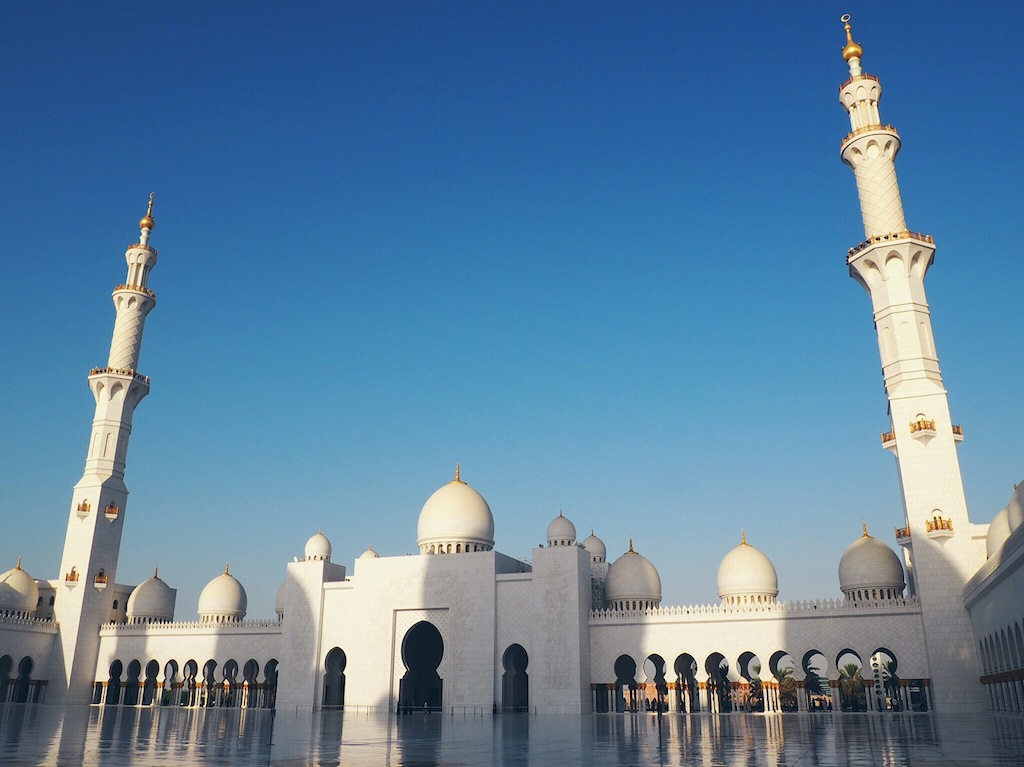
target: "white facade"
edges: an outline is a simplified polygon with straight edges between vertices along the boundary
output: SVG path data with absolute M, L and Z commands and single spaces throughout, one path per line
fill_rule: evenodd
M 134 589 L 114 582 L 127 501 L 124 467 L 135 407 L 149 391 L 149 379 L 137 372 L 145 319 L 156 301 L 147 283 L 154 264 L 152 204 L 140 224 L 140 241 L 127 249 L 128 277 L 112 294 L 117 312 L 108 364 L 88 375 L 96 406 L 84 473 L 72 496 L 60 574 L 50 581 L 34 581 L 18 566 L 0 576 L 0 700 L 137 705 L 237 706 L 309 709 L 338 706 L 406 712 L 428 709 L 577 713 L 649 709 L 679 711 L 853 709 L 973 709 L 982 705 L 1020 711 L 1024 703 L 1024 598 L 1024 512 L 1016 492 L 1004 520 L 1005 536 L 970 522 L 956 452 L 962 433 L 949 417 L 923 284 L 934 254 L 933 239 L 907 230 L 894 165 L 901 139 L 879 116 L 880 83 L 860 69 L 862 51 L 847 28 L 849 79 L 839 90 L 853 129 L 842 145 L 842 158 L 855 172 L 867 240 L 849 252 L 849 270 L 871 297 L 892 424 L 882 443 L 897 459 L 906 516 L 898 532 L 907 570 L 888 546 L 864 532 L 843 555 L 837 599 L 786 603 L 769 558 L 745 541 L 725 555 L 718 576 L 721 605 L 663 606 L 658 569 L 632 546 L 609 564 L 605 544 L 593 533 L 580 544 L 574 524 L 560 513 L 527 564 L 495 549 L 500 530 L 484 497 L 461 479 L 460 472 L 428 498 L 418 519 L 416 556 L 381 557 L 370 549 L 349 568 L 331 561 L 331 542 L 319 531 L 285 569 L 275 621 L 246 621 L 246 591 L 227 569 L 205 588 L 194 618 L 174 623 L 174 590 L 155 576 Z

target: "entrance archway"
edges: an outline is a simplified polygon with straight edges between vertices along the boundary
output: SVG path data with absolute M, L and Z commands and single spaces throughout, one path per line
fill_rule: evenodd
M 441 711 L 443 696 L 443 681 L 437 672 L 443 657 L 444 645 L 440 632 L 434 625 L 426 621 L 420 621 L 409 629 L 402 642 L 402 658 L 406 671 L 400 682 L 399 693 L 399 707 L 404 711 Z
M 343 650 L 338 647 L 334 647 L 328 653 L 325 660 L 325 667 L 323 701 L 324 707 L 339 708 L 344 707 L 345 683 L 345 676 L 344 671 L 347 664 L 347 658 Z
M 529 679 L 526 670 L 528 663 L 528 655 L 525 649 L 519 644 L 513 644 L 508 647 L 503 656 L 503 662 L 504 672 L 502 676 L 502 706 L 504 712 L 527 712 L 529 705 Z
M 630 656 L 625 654 L 618 657 L 614 664 L 614 671 L 616 676 L 615 689 L 615 712 L 620 713 L 637 710 L 636 691 L 637 687 L 635 678 L 637 669 L 635 660 Z

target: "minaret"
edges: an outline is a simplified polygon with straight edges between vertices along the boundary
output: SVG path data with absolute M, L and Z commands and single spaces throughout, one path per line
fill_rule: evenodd
M 60 672 L 54 673 L 51 702 L 88 703 L 94 676 L 99 643 L 98 628 L 109 616 L 112 608 L 104 589 L 115 579 L 128 493 L 123 478 L 134 409 L 150 391 L 150 379 L 137 372 L 145 319 L 157 300 L 147 285 L 149 275 L 157 260 L 157 251 L 147 243 L 154 227 L 152 194 L 146 215 L 140 220 L 140 242 L 129 246 L 125 254 L 128 268 L 126 282 L 114 289 L 112 297 L 117 312 L 107 366 L 90 370 L 88 380 L 96 405 L 84 472 L 73 492 L 54 611 L 60 630 L 53 666 L 63 670 L 65 689 L 60 689 Z
M 932 685 L 931 694 L 937 708 L 982 706 L 984 702 L 969 615 L 963 605 L 962 588 L 984 561 L 984 551 L 972 537 L 956 446 L 963 439 L 960 427 L 952 423 L 935 347 L 923 281 L 935 251 L 932 237 L 907 230 L 894 162 L 902 141 L 894 128 L 881 122 L 878 108 L 882 90 L 877 77 L 861 72 L 862 49 L 852 38 L 848 14 L 842 17 L 848 39 L 843 52 L 851 76 L 839 89 L 840 101 L 850 116 L 852 130 L 841 142 L 841 158 L 855 173 L 867 240 L 849 251 L 847 261 L 851 275 L 871 296 L 892 428 L 882 435 L 883 446 L 896 456 L 904 503 L 905 527 L 896 532 L 904 548 L 912 594 L 920 598 Z

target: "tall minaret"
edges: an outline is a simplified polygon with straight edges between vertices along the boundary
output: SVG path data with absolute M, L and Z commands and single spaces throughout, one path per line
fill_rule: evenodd
M 842 17 L 848 39 L 843 52 L 851 76 L 839 89 L 840 101 L 849 114 L 852 129 L 841 144 L 841 158 L 855 173 L 867 240 L 848 251 L 849 273 L 871 294 L 892 428 L 882 436 L 883 445 L 896 456 L 904 503 L 905 527 L 896 532 L 904 548 L 912 592 L 920 598 L 934 703 L 942 710 L 950 704 L 983 707 L 984 699 L 969 614 L 963 606 L 962 588 L 986 557 L 969 520 L 956 446 L 963 439 L 960 427 L 952 423 L 935 347 L 923 281 L 935 253 L 932 237 L 907 230 L 894 162 L 902 142 L 894 127 L 881 124 L 878 106 L 882 92 L 877 77 L 861 72 L 862 49 L 852 38 L 848 14 Z
M 137 372 L 145 319 L 157 300 L 147 285 L 149 274 L 157 260 L 157 251 L 147 243 L 154 227 L 152 194 L 146 215 L 140 220 L 140 241 L 130 246 L 125 253 L 128 269 L 125 283 L 116 287 L 111 295 L 117 312 L 107 366 L 90 370 L 88 380 L 96 405 L 83 476 L 74 487 L 62 559 L 54 616 L 59 625 L 59 641 L 55 651 L 54 668 L 63 670 L 65 688 L 61 689 L 59 671 L 52 678 L 51 702 L 88 703 L 94 675 L 99 643 L 98 628 L 110 615 L 112 606 L 104 588 L 115 579 L 128 493 L 123 478 L 134 409 L 150 391 L 150 379 Z

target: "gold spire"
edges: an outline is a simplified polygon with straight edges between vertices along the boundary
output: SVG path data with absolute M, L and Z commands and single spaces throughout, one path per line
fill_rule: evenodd
M 156 566 L 154 570 L 154 574 L 153 578 L 155 579 L 159 579 L 158 568 L 158 566 Z
M 460 477 L 460 464 L 457 462 L 456 466 L 454 482 L 463 483 Z
M 870 537 L 868 531 L 866 523 L 866 521 L 862 522 L 863 536 L 861 537 Z
M 16 569 L 21 571 L 22 567 L 22 556 L 19 555 L 18 562 L 17 560 Z
M 854 41 L 852 37 L 851 27 L 849 22 L 851 18 L 850 14 L 845 14 L 841 17 L 846 33 L 847 39 L 847 43 L 843 50 L 843 59 L 848 62 L 853 58 L 861 59 L 863 52 L 861 46 Z
M 626 553 L 635 553 L 633 546 L 633 540 L 631 536 L 629 539 L 629 551 Z
M 226 562 L 225 567 L 224 575 L 230 575 L 229 568 L 229 563 Z
M 741 528 L 741 546 L 746 546 L 748 545 L 745 537 L 745 529 Z
M 155 194 L 156 193 L 150 193 L 148 207 L 146 215 L 139 222 L 140 229 L 145 229 L 150 231 L 154 230 L 155 222 L 152 216 L 152 212 Z

